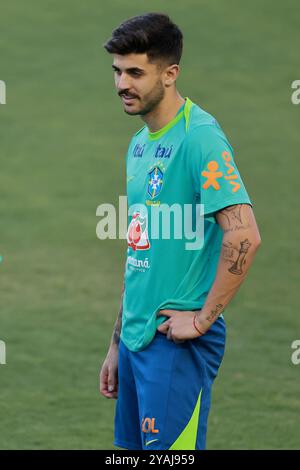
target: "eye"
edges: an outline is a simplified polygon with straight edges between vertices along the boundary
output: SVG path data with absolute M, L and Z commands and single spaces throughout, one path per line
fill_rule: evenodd
M 135 77 L 140 77 L 144 74 L 142 72 L 136 71 L 134 72 L 132 72 L 131 75 Z

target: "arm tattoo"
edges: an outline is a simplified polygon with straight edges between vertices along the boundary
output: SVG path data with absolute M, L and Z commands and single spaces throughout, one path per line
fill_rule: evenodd
M 234 245 L 230 240 L 230 235 L 224 241 L 222 247 L 223 248 L 222 252 L 223 260 L 231 265 L 228 270 L 231 274 L 239 275 L 243 274 L 243 266 L 246 262 L 246 255 L 252 244 L 248 238 L 239 241 L 241 246 L 236 246 L 236 241 L 233 239 Z M 235 232 L 249 229 L 250 225 L 248 221 L 248 217 L 243 212 L 243 208 L 244 204 L 237 204 L 225 208 L 218 213 L 221 217 L 221 224 L 224 234 L 231 232 Z
M 207 320 L 210 322 L 214 320 L 214 318 L 218 317 L 221 312 L 222 308 L 223 308 L 223 304 L 217 304 L 215 308 L 216 309 L 211 310 L 210 314 L 209 315 L 206 319 Z
M 219 212 L 219 214 L 225 218 L 226 228 L 224 229 L 224 233 L 230 232 L 237 231 L 249 228 L 249 224 L 245 224 L 242 218 L 242 208 L 243 204 L 239 204 L 227 207 Z
M 121 329 L 122 317 L 122 310 L 120 310 L 117 321 L 116 322 L 113 334 L 113 343 L 117 345 L 119 344 L 120 338 Z
M 251 245 L 250 241 L 248 239 L 244 239 L 246 240 L 240 242 L 240 246 L 239 253 L 237 258 L 231 267 L 227 270 L 233 274 L 239 275 L 243 273 L 243 266 L 246 261 L 245 258 L 248 251 Z
M 119 312 L 115 325 L 113 333 L 113 343 L 116 345 L 118 345 L 120 341 L 121 328 L 122 324 L 123 304 L 123 298 L 125 287 L 124 285 L 121 297 L 120 307 Z
M 233 262 L 233 259 L 239 252 L 233 245 L 231 242 L 227 241 L 222 244 L 223 248 L 223 259 L 231 263 Z
M 241 208 L 242 204 L 240 204 L 236 205 L 227 207 L 221 211 L 219 212 L 227 218 L 227 221 L 229 226 L 234 223 L 239 222 L 240 224 L 244 223 L 242 222 L 241 213 Z

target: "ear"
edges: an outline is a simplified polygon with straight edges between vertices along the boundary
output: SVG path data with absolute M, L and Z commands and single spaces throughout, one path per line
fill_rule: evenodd
M 174 64 L 169 66 L 165 69 L 165 78 L 164 80 L 165 86 L 169 87 L 173 85 L 175 83 L 178 76 L 180 72 L 180 67 L 178 64 Z

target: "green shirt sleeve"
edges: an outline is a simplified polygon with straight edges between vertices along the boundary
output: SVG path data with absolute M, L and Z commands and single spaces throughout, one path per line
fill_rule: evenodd
M 204 214 L 206 218 L 212 222 L 215 222 L 214 214 L 227 206 L 244 203 L 252 206 L 252 204 L 238 170 L 234 158 L 233 150 L 220 127 L 216 124 L 210 125 L 202 125 L 191 130 L 187 138 L 188 142 L 187 147 L 188 153 L 187 158 L 191 165 L 192 179 L 196 195 L 200 203 L 204 205 Z

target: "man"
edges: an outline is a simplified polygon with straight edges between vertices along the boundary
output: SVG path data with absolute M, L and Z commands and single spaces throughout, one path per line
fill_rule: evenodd
M 128 449 L 162 449 L 183 450 L 204 449 L 212 386 L 223 357 L 225 342 L 225 323 L 222 313 L 245 278 L 260 242 L 260 237 L 252 210 L 252 205 L 234 161 L 232 149 L 216 120 L 188 98 L 183 99 L 176 88 L 182 49 L 182 33 L 169 17 L 162 14 L 151 13 L 129 19 L 118 27 L 104 47 L 112 54 L 116 88 L 127 115 L 140 115 L 146 125 L 132 137 L 126 158 L 128 206 L 133 209 L 129 215 L 128 252 L 120 309 L 108 353 L 100 372 L 100 391 L 106 398 L 117 398 L 115 421 L 115 445 Z M 201 246 L 188 249 L 184 237 L 163 237 L 152 236 L 153 214 L 163 207 L 173 207 L 174 203 L 184 210 L 185 205 L 203 204 L 204 236 Z

